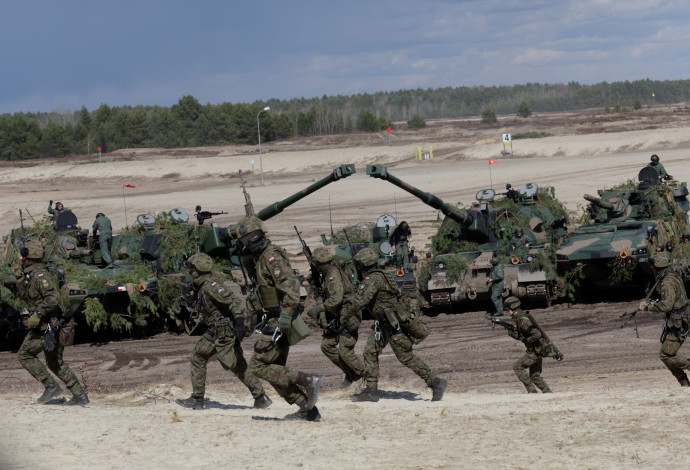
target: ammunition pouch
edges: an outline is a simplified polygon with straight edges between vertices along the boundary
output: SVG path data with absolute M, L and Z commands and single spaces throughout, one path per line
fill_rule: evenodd
M 421 319 L 421 315 L 410 314 L 410 320 L 406 322 L 402 322 L 401 325 L 403 329 L 413 341 L 416 344 L 424 340 L 429 334 L 428 328 Z
M 269 310 L 280 306 L 280 304 L 277 290 L 273 287 L 267 286 L 259 286 L 257 292 L 258 299 L 264 309 Z
M 288 337 L 288 341 L 291 346 L 298 343 L 307 337 L 311 335 L 311 331 L 306 323 L 302 318 L 301 314 L 304 309 L 304 305 L 300 304 L 296 308 L 292 317 L 292 321 L 290 329 L 287 335 Z
M 358 331 L 361 323 L 361 318 L 356 315 L 351 315 L 343 320 L 341 325 L 343 330 L 348 332 L 355 335 Z
M 211 339 L 209 340 L 215 341 L 217 338 L 218 340 L 218 335 L 215 330 L 211 329 L 212 328 L 207 328 L 207 329 L 203 336 L 207 336 Z
M 61 346 L 69 346 L 73 345 L 75 337 L 75 325 L 73 319 L 69 318 L 70 319 L 61 324 L 58 331 L 59 335 L 58 340 L 58 344 Z

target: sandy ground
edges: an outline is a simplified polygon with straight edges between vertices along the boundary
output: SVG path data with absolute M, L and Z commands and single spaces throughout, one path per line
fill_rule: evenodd
M 658 359 L 660 318 L 648 315 L 640 319 L 638 339 L 631 325 L 621 331 L 620 313 L 634 308 L 634 302 L 557 306 L 533 312 L 567 358 L 561 363 L 546 359 L 543 374 L 555 393 L 547 396 L 525 394 L 511 367 L 524 348 L 501 329 L 492 330 L 483 312 L 428 318 L 432 335 L 415 349 L 450 384 L 442 402 L 432 403 L 422 381 L 398 363 L 389 348 L 382 356 L 381 388 L 388 392 L 377 404 L 349 402 L 351 392 L 336 388 L 342 377 L 320 352 L 318 332 L 292 349 L 289 363 L 303 370 L 327 374 L 319 404 L 321 423 L 297 423 L 281 421 L 292 409 L 267 385 L 274 404 L 267 410 L 253 411 L 251 398 L 234 377 L 215 362 L 210 365 L 206 411 L 178 408 L 173 399 L 190 395 L 188 358 L 196 338 L 163 334 L 148 339 L 77 345 L 66 350 L 65 359 L 88 385 L 92 404 L 79 409 L 34 404 L 42 388 L 20 367 L 14 353 L 0 352 L 0 468 L 192 468 L 228 467 L 241 468 L 477 468 L 528 468 L 537 465 L 547 468 L 661 468 L 687 466 L 686 446 L 689 390 L 680 388 Z M 213 219 L 223 226 L 245 214 L 237 170 L 250 171 L 253 157 L 256 169 L 247 179 L 256 210 L 309 186 L 340 163 L 355 163 L 358 174 L 330 185 L 268 221 L 269 235 L 290 252 L 297 267 L 301 262 L 293 223 L 314 247 L 321 232 L 329 233 L 329 205 L 335 228 L 388 213 L 410 222 L 419 253 L 434 230 L 435 211 L 399 188 L 365 176 L 366 163 L 386 164 L 394 175 L 449 202 L 469 203 L 479 189 L 531 182 L 555 187 L 557 196 L 576 212 L 584 194 L 634 178 L 653 152 L 659 154 L 666 169 L 680 181 L 690 181 L 690 124 L 678 118 L 650 128 L 653 116 L 643 123 L 619 123 L 619 133 L 606 128 L 578 136 L 574 126 L 589 124 L 589 117 L 558 118 L 546 116 L 531 122 L 531 130 L 553 131 L 555 137 L 514 141 L 514 156 L 501 156 L 500 134 L 513 129 L 474 130 L 445 124 L 418 134 L 400 133 L 389 148 L 384 140 L 329 144 L 326 140 L 262 146 L 265 186 L 259 184 L 258 155 L 240 147 L 180 152 L 151 151 L 123 152 L 105 156 L 104 163 L 54 162 L 0 169 L 1 233 L 18 224 L 17 209 L 28 209 L 34 218 L 41 218 L 49 199 L 64 201 L 88 228 L 98 210 L 108 214 L 116 227 L 132 223 L 137 214 L 181 208 L 191 213 L 198 203 L 206 210 L 230 212 Z M 415 146 L 433 147 L 434 161 L 417 162 L 413 158 Z M 357 350 L 361 354 L 367 329 L 364 324 Z M 243 342 L 248 359 L 255 336 Z M 135 185 L 123 200 L 123 184 Z M 489 168 L 488 157 L 499 162 Z

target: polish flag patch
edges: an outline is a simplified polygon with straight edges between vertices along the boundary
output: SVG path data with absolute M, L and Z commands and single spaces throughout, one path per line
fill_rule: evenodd
M 118 286 L 117 289 L 119 292 L 124 292 L 126 291 L 126 287 L 124 286 Z
M 38 276 L 38 278 L 40 278 L 44 277 L 44 274 L 42 273 L 41 272 Z
M 269 258 L 268 263 L 269 261 L 269 264 L 275 261 L 275 257 L 270 257 L 272 258 Z
M 365 277 L 364 280 L 369 280 L 369 277 Z
M 328 280 L 333 281 L 334 279 L 334 277 L 332 276 L 328 278 L 330 279 Z
M 215 287 L 218 283 L 214 281 L 212 284 L 212 287 Z

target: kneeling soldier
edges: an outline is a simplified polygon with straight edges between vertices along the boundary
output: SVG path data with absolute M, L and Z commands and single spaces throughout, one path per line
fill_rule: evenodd
M 28 321 L 29 331 L 18 352 L 18 358 L 22 366 L 36 379 L 44 385 L 45 391 L 38 399 L 38 403 L 45 404 L 64 391 L 55 381 L 37 357 L 42 350 L 49 368 L 67 387 L 74 395 L 67 405 L 86 405 L 90 403 L 86 392 L 78 380 L 75 374 L 63 360 L 64 345 L 60 345 L 55 333 L 61 325 L 69 322 L 62 313 L 59 307 L 60 301 L 60 294 L 53 278 L 43 262 L 43 247 L 39 240 L 28 240 L 20 252 L 23 272 L 17 274 L 17 284 L 19 296 L 26 301 L 32 314 Z
M 266 396 L 259 379 L 249 372 L 241 345 L 241 341 L 245 333 L 244 317 L 239 299 L 212 274 L 213 261 L 206 253 L 192 255 L 186 262 L 192 277 L 201 319 L 209 327 L 197 343 L 190 359 L 193 392 L 189 398 L 175 400 L 179 405 L 194 409 L 204 409 L 204 403 L 207 363 L 212 356 L 216 355 L 223 368 L 232 371 L 250 391 L 254 399 L 254 408 L 267 408 L 273 402 Z
M 413 340 L 404 329 L 404 323 L 410 320 L 411 315 L 391 274 L 378 269 L 378 255 L 372 248 L 364 248 L 355 255 L 355 260 L 363 266 L 365 278 L 359 285 L 351 306 L 344 308 L 341 317 L 346 318 L 368 307 L 377 320 L 368 338 L 364 353 L 364 360 L 366 383 L 366 389 L 352 398 L 356 401 L 378 401 L 379 356 L 386 345 L 390 344 L 398 360 L 418 375 L 433 391 L 432 402 L 441 400 L 448 381 L 437 377 L 427 364 L 412 352 Z
M 537 325 L 536 326 L 528 312 L 523 312 L 520 308 L 521 302 L 516 296 L 509 296 L 503 303 L 504 308 L 514 321 L 516 325 L 515 329 L 508 331 L 511 337 L 524 343 L 527 349 L 522 357 L 514 363 L 513 369 L 517 377 L 524 385 L 529 393 L 538 393 L 537 388 L 544 393 L 552 393 L 550 389 L 541 376 L 543 357 L 552 357 L 560 361 L 563 357 L 560 353 L 548 340 Z

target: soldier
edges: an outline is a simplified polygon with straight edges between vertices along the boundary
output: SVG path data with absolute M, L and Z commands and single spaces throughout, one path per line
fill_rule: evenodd
M 545 341 L 541 332 L 532 322 L 527 314 L 520 309 L 521 302 L 516 296 L 510 296 L 503 302 L 503 307 L 514 321 L 516 325 L 515 330 L 508 332 L 511 337 L 524 343 L 527 349 L 524 355 L 514 364 L 513 369 L 517 377 L 524 385 L 529 393 L 538 393 L 537 387 L 544 393 L 552 393 L 550 389 L 541 376 L 543 357 L 552 357 L 559 358 L 559 353 Z
M 389 238 L 389 242 L 395 250 L 397 259 L 402 263 L 403 267 L 407 267 L 410 263 L 409 254 L 409 243 L 411 240 L 411 229 L 406 221 L 402 221 L 393 231 Z
M 315 405 L 324 376 L 305 373 L 286 366 L 290 346 L 288 338 L 294 319 L 299 316 L 303 308 L 300 302 L 300 283 L 291 267 L 286 253 L 281 247 L 272 244 L 265 235 L 266 231 L 263 221 L 253 216 L 241 219 L 236 228 L 237 239 L 241 243 L 244 265 L 255 284 L 261 307 L 262 321 L 257 327 L 262 333 L 254 348 L 254 353 L 250 362 L 250 370 L 252 374 L 269 382 L 288 403 L 299 405 L 299 411 L 286 416 L 285 419 L 297 419 L 311 421 L 319 421 L 321 416 Z M 298 387 L 304 387 L 306 392 Z
M 670 253 L 673 252 L 674 246 L 673 242 L 669 240 L 669 242 L 668 240 L 665 246 L 666 250 L 666 251 Z
M 347 388 L 354 382 L 361 379 L 363 372 L 363 364 L 354 351 L 355 346 L 358 339 L 358 330 L 362 319 L 360 311 L 346 318 L 340 318 L 340 313 L 343 307 L 351 303 L 353 292 L 353 284 L 350 276 L 342 272 L 333 260 L 333 255 L 324 247 L 319 247 L 313 252 L 312 261 L 316 270 L 320 275 L 321 294 L 322 298 L 318 305 L 309 309 L 308 315 L 319 322 L 324 329 L 321 344 L 321 350 L 333 363 L 345 373 L 345 377 L 339 388 Z
M 522 227 L 517 227 L 514 235 L 510 238 L 511 251 L 515 251 L 524 248 L 529 248 L 530 244 L 530 240 L 524 236 L 524 232 Z
M 100 212 L 97 215 L 92 227 L 93 237 L 95 241 L 97 234 L 99 235 L 99 242 L 102 260 L 106 263 L 106 268 L 113 268 L 112 257 L 111 259 L 110 250 L 112 247 L 112 225 L 110 219 Z
M 669 180 L 673 178 L 672 176 L 668 174 L 663 166 L 660 162 L 658 155 L 654 154 L 650 157 L 651 162 L 647 166 L 655 169 L 658 175 L 659 179 Z
M 64 207 L 64 205 L 60 202 L 56 202 L 55 207 L 55 208 L 52 207 L 53 203 L 53 200 L 50 200 L 47 212 L 53 216 L 54 220 L 58 221 L 57 220 L 58 216 L 63 212 L 68 211 L 70 211 L 70 209 Z
M 404 323 L 410 320 L 410 314 L 391 273 L 377 269 L 378 256 L 372 248 L 364 248 L 355 255 L 355 260 L 361 264 L 365 273 L 365 278 L 359 285 L 351 306 L 344 308 L 341 317 L 345 319 L 357 313 L 367 306 L 377 320 L 368 338 L 364 353 L 364 376 L 366 380 L 366 389 L 353 397 L 353 401 L 378 401 L 379 355 L 389 342 L 398 360 L 418 375 L 433 391 L 432 402 L 441 400 L 448 381 L 437 377 L 427 364 L 412 352 L 413 341 L 403 328 Z
M 662 344 L 659 355 L 660 359 L 684 388 L 690 386 L 687 376 L 683 369 L 690 370 L 690 359 L 677 355 L 690 329 L 690 313 L 688 309 L 688 300 L 682 278 L 674 271 L 669 270 L 670 260 L 669 253 L 656 253 L 652 259 L 652 266 L 657 277 L 656 288 L 660 300 L 650 304 L 645 298 L 640 304 L 638 310 L 664 313 L 666 317 L 661 338 Z
M 194 409 L 204 409 L 204 402 L 207 362 L 215 354 L 225 370 L 231 370 L 244 384 L 250 391 L 254 399 L 254 408 L 268 408 L 272 402 L 266 395 L 259 380 L 247 370 L 248 366 L 240 343 L 245 334 L 244 316 L 239 299 L 212 274 L 213 261 L 206 253 L 199 253 L 190 257 L 186 263 L 193 280 L 200 315 L 203 322 L 208 328 L 196 345 L 190 359 L 193 392 L 189 398 L 175 400 L 179 405 Z
M 37 399 L 38 403 L 45 404 L 64 391 L 55 381 L 37 357 L 43 349 L 48 368 L 67 386 L 73 396 L 66 404 L 71 405 L 86 405 L 90 403 L 87 394 L 74 373 L 63 360 L 64 346 L 59 344 L 55 334 L 60 325 L 69 322 L 60 309 L 60 294 L 52 276 L 42 261 L 43 248 L 39 240 L 28 240 L 20 251 L 20 258 L 24 271 L 17 274 L 17 284 L 19 296 L 27 303 L 31 315 L 28 322 L 29 331 L 18 352 L 18 358 L 23 367 L 36 379 L 44 385 L 46 391 Z
M 489 274 L 489 278 L 487 280 L 487 284 L 490 284 L 490 292 L 491 300 L 494 304 L 496 310 L 493 316 L 503 316 L 503 296 L 502 298 L 504 287 L 504 271 L 497 258 L 492 258 L 491 261 L 492 268 Z

